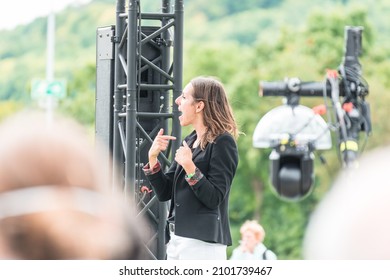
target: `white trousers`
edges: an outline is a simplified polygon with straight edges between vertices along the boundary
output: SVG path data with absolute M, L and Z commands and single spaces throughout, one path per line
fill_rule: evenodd
M 227 258 L 226 250 L 227 246 L 222 244 L 216 243 L 210 243 L 195 239 L 178 236 L 171 232 L 171 238 L 167 245 L 167 259 L 170 260 L 226 260 Z

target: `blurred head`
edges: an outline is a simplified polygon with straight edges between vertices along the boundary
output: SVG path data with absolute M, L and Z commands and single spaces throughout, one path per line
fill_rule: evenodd
M 251 221 L 247 221 L 241 226 L 240 230 L 242 243 L 243 242 L 248 247 L 253 249 L 257 244 L 262 243 L 265 237 L 265 232 L 263 228 L 258 222 L 254 220 L 249 220 Z
M 390 245 L 389 241 L 390 231 L 390 225 L 388 218 L 390 211 L 390 191 L 388 175 L 390 163 L 390 147 L 375 149 L 361 157 L 358 168 L 352 168 L 343 170 L 326 196 L 321 201 L 312 215 L 305 233 L 303 253 L 305 259 L 390 259 Z
M 1 180 L 0 191 L 15 189 L 45 184 L 57 185 L 60 187 L 75 186 L 92 189 L 107 189 L 109 179 L 106 172 L 100 172 L 101 163 L 96 160 L 99 150 L 93 148 L 94 144 L 92 140 L 87 134 L 83 127 L 69 119 L 57 117 L 52 125 L 48 126 L 44 114 L 36 112 L 22 112 L 10 118 L 1 124 L 0 131 L 0 176 Z
M 110 190 L 109 174 L 102 169 L 102 157 L 83 128 L 73 121 L 57 117 L 50 126 L 46 126 L 45 115 L 38 113 L 22 113 L 10 118 L 0 125 L 0 187 L 0 258 L 7 259 L 111 259 L 136 258 L 139 244 L 134 218 L 128 205 L 124 205 L 123 199 L 114 195 Z

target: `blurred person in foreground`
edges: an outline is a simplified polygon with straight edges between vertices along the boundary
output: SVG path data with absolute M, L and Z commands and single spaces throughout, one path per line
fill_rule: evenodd
M 141 239 L 137 230 L 140 226 L 131 213 L 132 209 L 125 204 L 122 198 L 113 194 L 110 190 L 110 179 L 106 170 L 102 170 L 102 159 L 98 149 L 90 139 L 82 126 L 69 119 L 57 117 L 48 125 L 44 114 L 36 112 L 21 112 L 3 122 L 0 127 L 0 259 L 38 259 L 42 260 L 77 259 L 137 259 L 141 250 Z
M 319 204 L 311 216 L 305 234 L 303 252 L 305 259 L 340 260 L 390 260 L 390 225 L 388 218 L 390 211 L 390 188 L 389 184 L 390 146 L 372 150 L 360 158 L 358 168 L 351 168 L 342 170 L 332 187 Z
M 272 251 L 267 248 L 263 243 L 265 236 L 265 230 L 257 221 L 253 220 L 248 220 L 241 226 L 240 230 L 241 238 L 240 242 L 240 246 L 234 249 L 231 256 L 230 260 L 276 260 L 277 258 L 276 254 Z
M 230 189 L 238 164 L 238 151 L 236 141 L 239 132 L 223 84 L 214 77 L 195 77 L 185 87 L 182 93 L 175 101 L 181 114 L 179 118 L 180 126 L 191 126 L 194 130 L 186 137 L 177 150 L 173 161 L 168 171 L 164 173 L 157 159 L 160 153 L 167 149 L 169 141 L 176 139 L 172 136 L 164 135 L 162 129 L 158 132 L 148 153 L 149 161 L 144 170 L 157 196 L 160 201 L 171 201 L 168 217 L 167 258 L 171 260 L 184 259 L 210 259 L 227 260 L 226 247 L 232 244 L 228 211 Z

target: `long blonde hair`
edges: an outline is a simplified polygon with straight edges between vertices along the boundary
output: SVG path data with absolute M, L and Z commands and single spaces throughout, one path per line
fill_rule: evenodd
M 195 102 L 204 101 L 204 123 L 207 128 L 206 132 L 203 136 L 200 143 L 201 148 L 204 149 L 207 143 L 213 142 L 217 136 L 225 132 L 230 133 L 237 140 L 239 133 L 236 121 L 231 107 L 228 100 L 223 84 L 214 77 L 200 76 L 192 79 L 190 83 L 192 84 L 194 90 L 193 95 Z

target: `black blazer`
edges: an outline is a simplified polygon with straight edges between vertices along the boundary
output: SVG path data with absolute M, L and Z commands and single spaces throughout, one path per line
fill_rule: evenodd
M 236 143 L 233 137 L 229 133 L 225 133 L 218 136 L 213 143 L 208 143 L 203 151 L 198 146 L 193 152 L 193 160 L 196 166 L 205 175 L 192 187 L 186 182 L 184 169 L 174 161 L 172 163 L 168 171 L 164 174 L 161 170 L 154 174 L 147 176 L 157 196 L 160 201 L 166 201 L 171 200 L 171 204 L 169 216 L 171 216 L 174 208 L 175 230 L 175 235 L 228 245 L 232 244 L 229 221 L 228 208 L 228 203 L 231 185 L 238 165 L 238 151 Z M 185 140 L 191 148 L 196 139 L 196 134 L 194 130 Z

